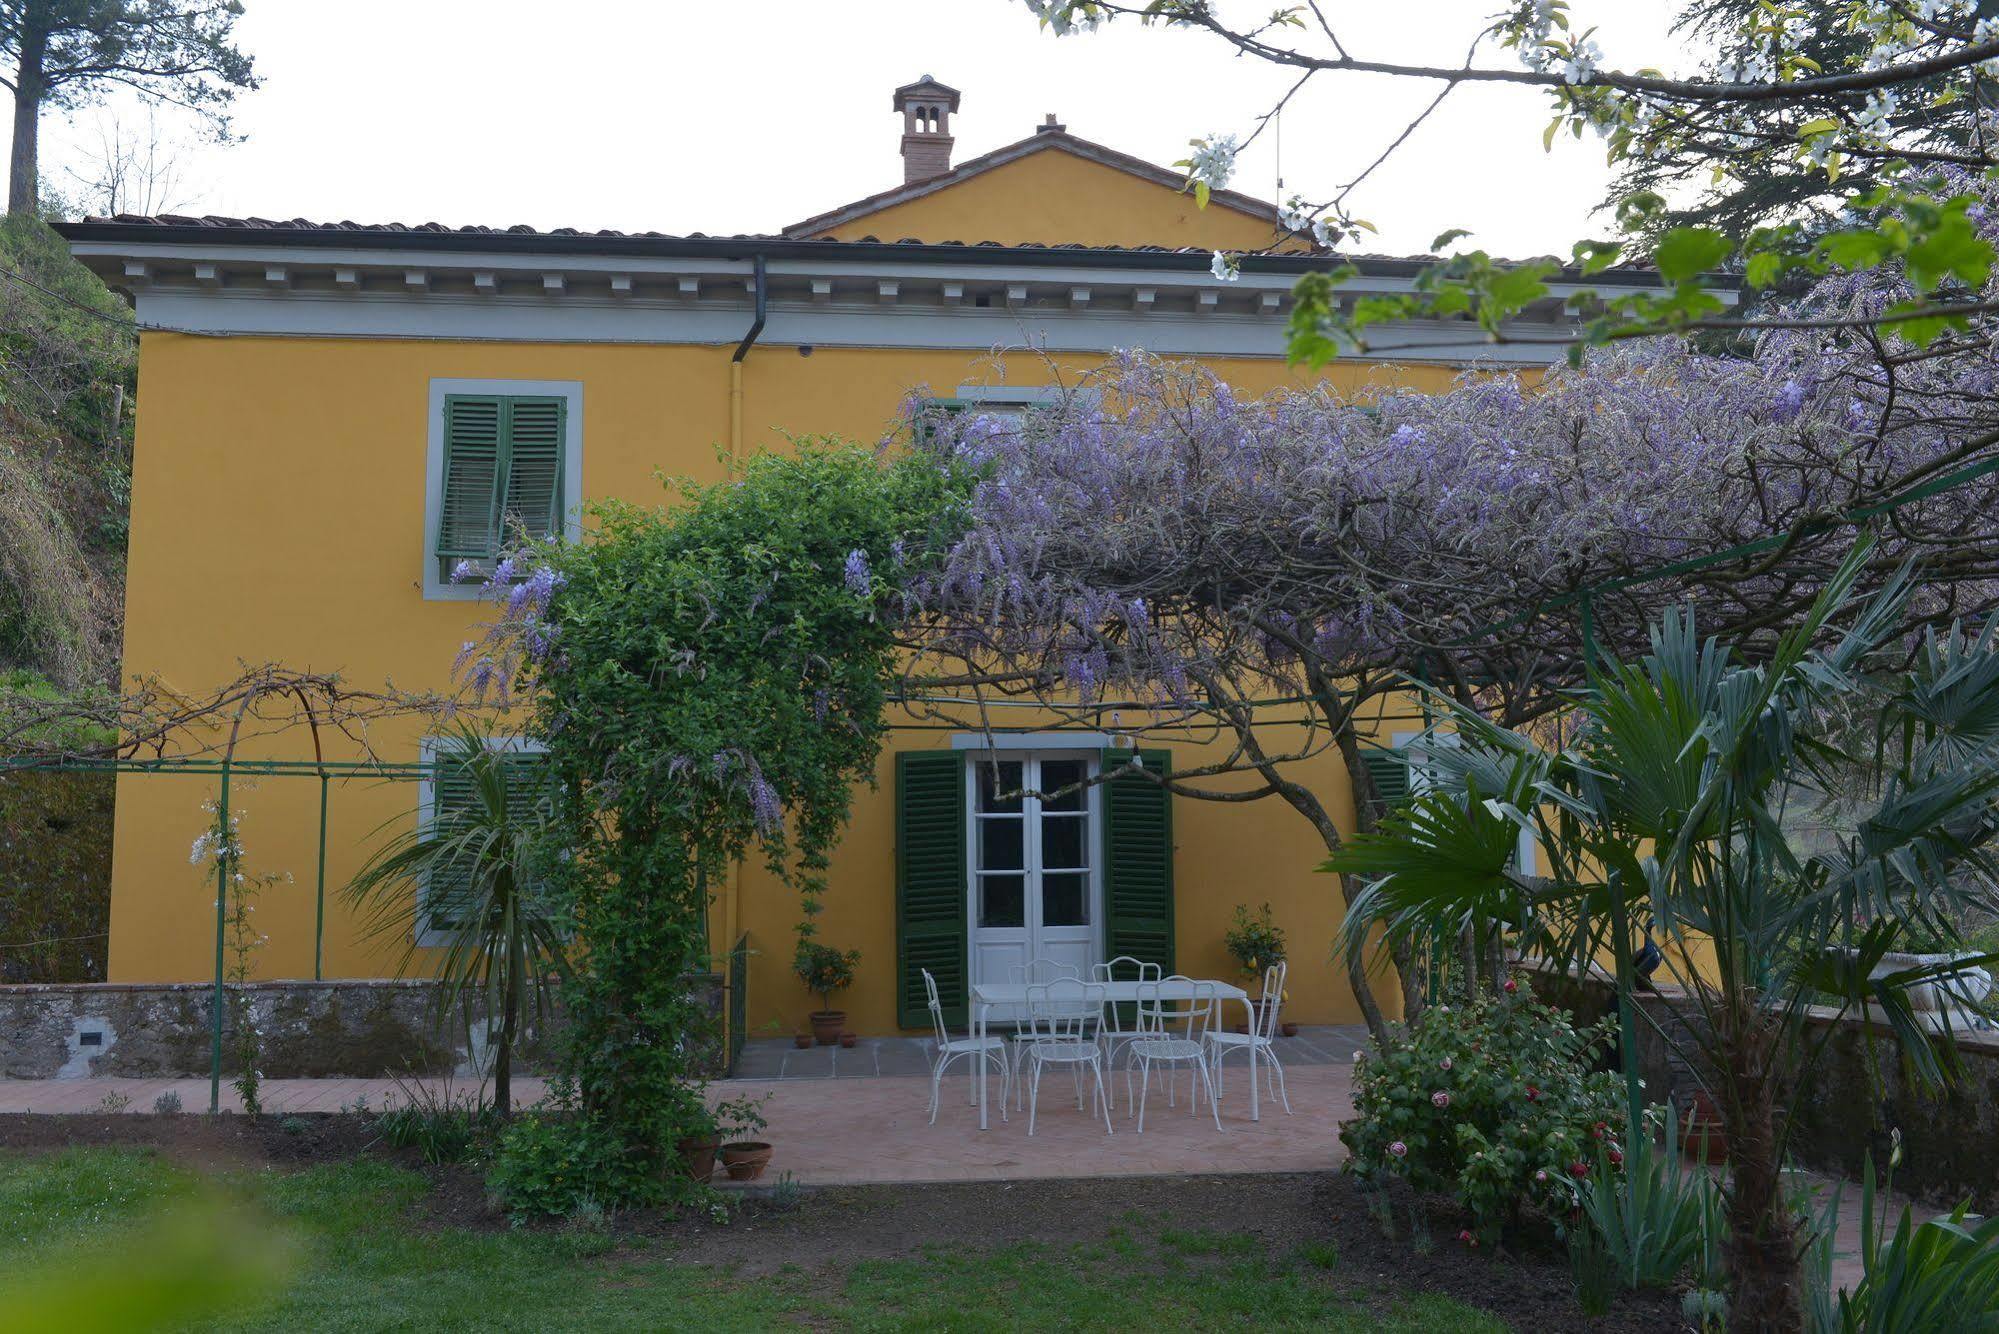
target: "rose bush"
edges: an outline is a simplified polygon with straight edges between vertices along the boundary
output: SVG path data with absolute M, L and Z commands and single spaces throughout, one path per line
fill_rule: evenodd
M 1463 1006 L 1438 1005 L 1356 1062 L 1354 1081 L 1355 1116 L 1342 1125 L 1341 1138 L 1349 1151 L 1348 1170 L 1364 1178 L 1401 1177 L 1417 1188 L 1455 1194 L 1471 1208 L 1478 1236 L 1493 1241 L 1526 1202 L 1560 1215 L 1575 1208 L 1579 1186 L 1592 1172 L 1623 1136 L 1622 1088 L 1615 1075 L 1594 1068 L 1595 1057 L 1612 1039 L 1610 1021 L 1578 1029 L 1568 1014 L 1516 993 Z

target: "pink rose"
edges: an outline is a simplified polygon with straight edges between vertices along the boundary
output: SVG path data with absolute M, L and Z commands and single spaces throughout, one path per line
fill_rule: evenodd
M 1534 1180 L 1538 1183 L 1545 1183 L 1547 1179 L 1547 1174 L 1544 1168 L 1541 1170 L 1537 1170 L 1534 1176 Z
M 1511 995 L 1517 992 L 1517 982 L 1509 978 L 1503 985 L 1503 989 L 1506 994 Z
M 1439 1090 L 1433 1093 L 1431 1099 L 1434 1106 L 1440 1109 L 1448 1107 L 1450 1100 L 1450 1096 L 1447 1092 Z
M 1388 1152 L 1392 1155 L 1399 1158 L 1405 1157 L 1408 1151 L 1405 1143 L 1399 1140 L 1391 1143 L 1388 1147 Z
M 1453 1062 L 1451 1058 L 1445 1057 L 1440 1062 L 1440 1069 L 1447 1072 L 1453 1068 Z

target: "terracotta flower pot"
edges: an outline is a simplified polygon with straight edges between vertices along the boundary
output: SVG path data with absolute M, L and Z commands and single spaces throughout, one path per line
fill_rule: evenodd
M 813 1035 L 819 1045 L 831 1046 L 837 1043 L 844 1029 L 846 1016 L 844 1011 L 834 1010 L 824 1010 L 810 1013 L 809 1018 Z
M 1299 1026 L 1296 1022 L 1285 1021 L 1280 1024 L 1280 1031 L 1282 1036 L 1288 1038 L 1293 1038 L 1297 1036 Z
M 808 1033 L 797 1033 L 794 1040 L 796 1048 L 803 1050 L 811 1048 L 814 1044 L 812 1035 Z
M 712 1135 L 704 1137 L 689 1137 L 678 1140 L 677 1149 L 684 1169 L 689 1177 L 698 1182 L 706 1182 L 713 1174 L 720 1139 Z
M 720 1155 L 729 1179 L 741 1181 L 755 1180 L 763 1174 L 773 1154 L 772 1144 L 760 1141 L 739 1141 L 721 1146 Z
M 851 1032 L 842 1032 L 839 1036 L 839 1046 L 844 1049 L 851 1049 L 855 1047 L 857 1042 L 857 1035 Z
M 1729 1143 L 1723 1120 L 1712 1100 L 1704 1091 L 1696 1090 L 1680 1127 L 1682 1150 L 1687 1157 L 1711 1164 L 1726 1162 Z

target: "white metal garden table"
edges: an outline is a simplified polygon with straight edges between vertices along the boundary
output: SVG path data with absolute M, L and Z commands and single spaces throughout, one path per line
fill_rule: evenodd
M 1135 1004 L 1141 984 L 1147 987 L 1147 1000 L 1192 1001 L 1194 987 L 1211 988 L 1218 1002 L 1242 1002 L 1252 1033 L 1255 1029 L 1255 1012 L 1247 991 L 1231 983 L 1195 979 L 1187 983 L 1173 983 L 1128 981 L 1090 982 L 1086 984 L 1093 992 L 1101 988 L 1108 1004 Z M 985 1038 L 989 1011 L 1008 1006 L 1018 1012 L 1024 1010 L 1029 986 L 1024 983 L 1000 983 L 982 982 L 971 987 L 971 1035 L 974 1041 Z M 974 1078 L 980 1130 L 989 1129 L 985 1062 L 979 1062 Z M 1250 1108 L 1252 1120 L 1260 1119 L 1256 1075 L 1256 1046 L 1250 1045 Z

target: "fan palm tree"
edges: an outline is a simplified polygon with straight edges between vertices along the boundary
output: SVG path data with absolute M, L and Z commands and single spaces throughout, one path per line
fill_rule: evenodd
M 1953 1048 L 1940 1056 L 1912 1012 L 1905 989 L 1989 961 L 1986 955 L 1870 978 L 1888 951 L 1914 933 L 1960 943 L 1955 924 L 1971 911 L 1995 909 L 1990 852 L 1999 782 L 1999 642 L 1955 628 L 1933 634 L 1893 670 L 1881 668 L 1909 586 L 1903 577 L 1862 606 L 1850 590 L 1868 551 L 1863 541 L 1806 616 L 1757 661 L 1696 634 L 1691 616 L 1667 614 L 1653 631 L 1651 653 L 1633 664 L 1604 663 L 1575 703 L 1573 742 L 1554 749 L 1451 705 L 1450 739 L 1417 746 L 1432 788 L 1330 861 L 1327 868 L 1369 880 L 1348 916 L 1344 949 L 1359 949 L 1371 925 L 1402 935 L 1497 922 L 1556 963 L 1573 967 L 1608 955 L 1617 961 L 1627 1067 L 1631 1070 L 1631 958 L 1644 920 L 1696 1012 L 1694 1066 L 1709 1084 L 1728 1133 L 1732 1323 L 1758 1330 L 1802 1325 L 1800 1247 L 1781 1184 L 1786 1128 L 1775 1111 L 1785 1089 L 1808 1074 L 1832 1029 L 1805 1024 L 1810 1005 L 1869 1006 L 1893 1023 L 1920 1075 L 1944 1079 Z M 1520 829 L 1532 830 L 1548 863 L 1546 875 L 1527 875 L 1508 863 Z
M 484 1013 L 490 1034 L 498 1026 L 493 1058 L 495 1110 L 503 1118 L 510 1113 L 513 1052 L 532 1021 L 548 1017 L 557 981 L 566 973 L 570 930 L 547 888 L 554 802 L 546 765 L 504 748 L 469 724 L 460 724 L 437 749 L 435 791 L 452 793 L 452 800 L 434 802 L 430 818 L 395 830 L 343 892 L 360 912 L 369 935 L 401 943 L 399 972 L 435 975 L 439 1014 L 458 1010 L 469 1036 L 474 1013 Z

